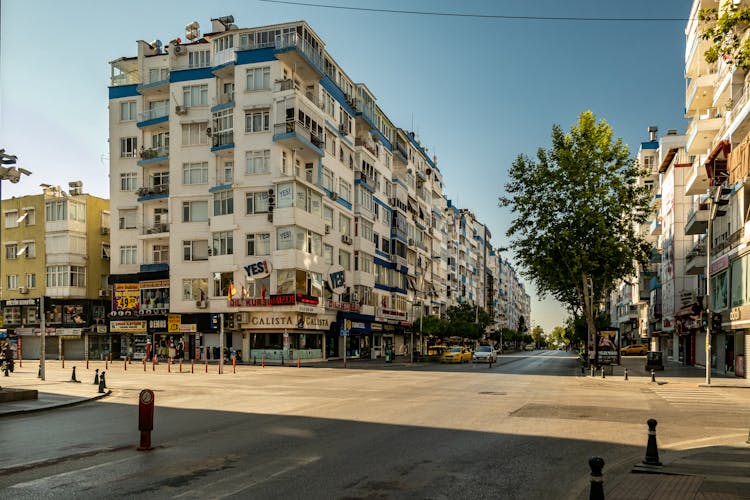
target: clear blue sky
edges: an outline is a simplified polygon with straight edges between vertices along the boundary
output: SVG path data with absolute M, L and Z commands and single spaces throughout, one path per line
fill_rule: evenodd
M 367 84 L 395 125 L 415 130 L 429 149 L 438 155 L 447 195 L 459 206 L 471 209 L 490 228 L 495 246 L 506 246 L 510 213 L 496 206 L 510 165 L 519 153 L 534 155 L 539 146 L 547 147 L 553 123 L 569 129 L 581 111 L 589 109 L 609 123 L 635 155 L 649 125 L 657 125 L 661 133 L 672 127 L 684 133 L 684 22 L 598 22 L 486 19 L 360 12 L 268 3 L 252 0 L 212 2 L 132 0 L 128 2 L 36 0 L 3 0 L 0 9 L 0 146 L 21 158 L 19 164 L 34 173 L 17 184 L 3 183 L 3 196 L 38 193 L 40 182 L 65 186 L 72 180 L 82 180 L 87 193 L 108 197 L 108 87 L 111 59 L 136 55 L 136 39 L 168 41 L 184 34 L 184 26 L 197 19 L 205 32 L 212 18 L 231 14 L 240 28 L 305 19 L 326 43 L 326 48 L 353 79 Z M 391 9 L 521 16 L 621 18 L 688 18 L 690 0 L 631 0 L 624 2 L 593 0 L 477 1 L 418 0 L 316 0 L 324 4 Z M 553 300 L 538 301 L 533 284 L 526 283 L 532 298 L 532 321 L 549 331 L 567 316 Z

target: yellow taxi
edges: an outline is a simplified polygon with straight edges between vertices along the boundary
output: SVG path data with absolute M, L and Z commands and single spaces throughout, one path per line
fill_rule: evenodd
M 470 362 L 472 358 L 472 351 L 464 347 L 459 346 L 455 346 L 447 349 L 442 353 L 440 360 L 441 363 L 459 363 Z
M 623 356 L 628 355 L 637 355 L 644 356 L 648 351 L 648 347 L 644 344 L 632 344 L 621 348 L 621 353 Z

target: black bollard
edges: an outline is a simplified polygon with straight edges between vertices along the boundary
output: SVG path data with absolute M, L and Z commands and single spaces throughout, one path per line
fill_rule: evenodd
M 282 353 L 281 358 L 281 364 L 283 367 L 284 363 L 284 357 Z
M 78 382 L 76 376 L 76 368 L 74 365 L 72 368 L 72 372 L 71 381 L 74 382 Z
M 254 355 L 253 357 L 253 366 L 256 366 L 257 364 L 257 359 Z
M 93 384 L 96 385 L 100 384 L 99 383 L 99 369 L 95 369 L 95 376 Z
M 591 377 L 594 377 L 595 373 L 595 369 L 594 365 L 591 365 L 590 369 L 591 375 Z
M 8 363 L 5 363 L 4 366 L 4 376 L 7 377 L 9 376 L 9 370 Z
M 628 375 L 628 370 L 626 367 L 624 370 L 624 380 L 629 380 Z
M 656 382 L 655 373 L 655 372 L 652 368 L 651 373 L 651 382 Z
M 647 420 L 648 429 L 648 437 L 646 454 L 643 463 L 647 465 L 660 466 L 663 464 L 659 461 L 659 456 L 656 438 L 656 431 L 657 421 L 654 419 Z
M 603 365 L 601 368 L 601 378 L 603 379 L 607 378 L 605 376 L 605 368 Z
M 591 470 L 590 491 L 589 500 L 604 500 L 603 479 L 602 471 L 605 464 L 604 460 L 599 457 L 591 457 L 589 460 L 589 465 Z

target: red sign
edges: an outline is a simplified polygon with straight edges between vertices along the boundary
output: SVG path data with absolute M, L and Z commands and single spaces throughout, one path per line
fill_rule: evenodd
M 295 294 L 281 294 L 279 295 L 270 295 L 270 303 L 272 306 L 285 305 L 296 305 Z
M 329 299 L 327 302 L 327 308 L 353 312 L 358 312 L 361 310 L 361 306 L 359 303 L 351 302 L 339 302 Z
M 271 300 L 267 298 L 250 298 L 238 299 L 234 298 L 229 300 L 229 307 L 257 307 L 268 306 L 272 305 Z

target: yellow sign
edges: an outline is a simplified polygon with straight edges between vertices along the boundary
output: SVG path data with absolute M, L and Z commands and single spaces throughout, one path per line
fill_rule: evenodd
M 113 308 L 116 311 L 137 310 L 139 306 L 140 293 L 138 284 L 131 284 L 122 283 L 114 285 Z
M 180 333 L 181 318 L 181 314 L 168 314 L 168 327 L 167 329 L 169 333 Z
M 111 332 L 126 333 L 135 333 L 146 332 L 146 320 L 119 320 L 117 321 L 111 321 L 110 326 Z

